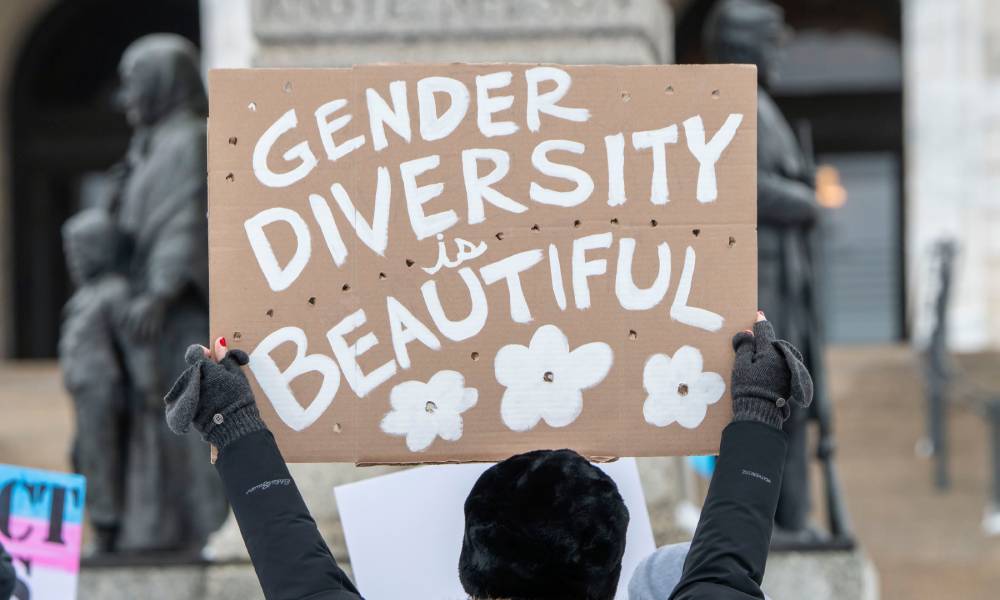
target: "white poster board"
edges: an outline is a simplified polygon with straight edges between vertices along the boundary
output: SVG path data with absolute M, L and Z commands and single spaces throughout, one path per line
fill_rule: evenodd
M 429 600 L 467 600 L 458 577 L 458 566 L 464 530 L 464 502 L 475 481 L 491 464 L 460 464 L 421 467 L 336 487 L 335 493 L 355 581 L 366 600 L 397 600 L 401 598 L 419 598 Z M 611 463 L 596 465 L 614 479 L 627 506 L 630 516 L 623 566 L 616 600 L 626 600 L 628 582 L 640 561 L 656 549 L 635 458 L 628 458 Z

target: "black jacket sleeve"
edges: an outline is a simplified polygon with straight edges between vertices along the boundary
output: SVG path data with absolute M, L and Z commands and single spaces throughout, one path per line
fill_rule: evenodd
M 719 457 L 697 529 L 684 565 L 682 578 L 671 596 L 670 600 L 741 600 L 760 599 L 764 597 L 760 588 L 768 553 L 774 516 L 781 486 L 786 450 L 786 437 L 783 432 L 765 424 L 751 421 L 732 422 L 723 432 Z
M 249 434 L 229 444 L 220 452 L 216 465 L 265 596 L 269 600 L 361 600 L 357 589 L 337 564 L 309 512 L 290 474 L 271 433 L 265 430 Z
M 2 544 L 0 544 L 0 599 L 5 600 L 9 599 L 13 593 L 16 582 L 16 576 L 11 557 L 6 552 Z
M 815 191 L 803 182 L 770 173 L 758 172 L 758 221 L 762 224 L 784 227 L 811 225 L 819 215 L 819 207 L 815 200 Z

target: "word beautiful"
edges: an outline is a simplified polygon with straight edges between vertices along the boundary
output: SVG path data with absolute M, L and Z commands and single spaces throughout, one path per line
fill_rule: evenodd
M 307 352 L 307 334 L 299 327 L 283 327 L 265 337 L 251 353 L 250 369 L 284 422 L 297 432 L 307 428 L 330 406 L 343 378 L 357 397 L 364 397 L 411 365 L 408 346 L 416 341 L 434 351 L 442 350 L 442 337 L 455 343 L 472 338 L 484 330 L 490 308 L 484 286 L 505 283 L 511 320 L 517 323 L 532 322 L 532 311 L 522 285 L 522 274 L 534 269 L 547 269 L 554 305 L 564 312 L 571 302 L 580 311 L 591 307 L 590 280 L 609 273 L 608 260 L 616 260 L 614 294 L 625 311 L 648 311 L 664 303 L 672 283 L 671 248 L 666 242 L 657 243 L 658 271 L 649 287 L 637 286 L 631 274 L 637 239 L 601 232 L 547 244 L 500 258 L 489 256 L 486 243 L 454 239 L 458 254 L 450 260 L 443 236 L 460 221 L 452 200 L 462 194 L 445 194 L 444 182 L 417 184 L 440 165 L 440 154 L 431 154 L 397 166 L 410 227 L 417 241 L 436 237 L 439 249 L 437 265 L 423 268 L 430 277 L 447 277 L 452 268 L 465 285 L 472 309 L 460 319 L 445 314 L 434 278 L 420 284 L 424 318 L 393 296 L 386 296 L 384 308 L 369 305 L 339 320 L 325 333 L 333 356 Z M 328 101 L 315 110 L 315 119 L 328 161 L 334 162 L 370 143 L 376 154 L 389 146 L 387 127 L 408 144 L 416 134 L 408 108 L 406 82 L 396 80 L 389 85 L 389 101 L 375 89 L 366 89 L 369 132 L 345 140 L 334 137 L 354 118 L 349 114 L 336 115 L 349 106 L 346 99 Z M 258 264 L 272 292 L 286 290 L 300 276 L 311 259 L 312 232 L 300 213 L 287 207 L 268 207 L 245 221 L 244 228 Z M 378 165 L 375 178 L 372 220 L 362 216 L 341 182 L 333 182 L 328 190 L 343 217 L 339 223 L 326 197 L 315 192 L 307 196 L 314 221 L 336 268 L 348 260 L 348 247 L 339 230 L 345 222 L 371 253 L 384 258 L 389 247 L 390 168 Z M 486 221 L 486 205 L 518 215 L 530 209 L 524 198 L 513 199 L 496 188 L 512 168 L 510 152 L 485 145 L 460 151 L 466 220 L 471 226 Z M 541 205 L 576 207 L 589 200 L 596 189 L 593 176 L 581 167 L 554 160 L 549 154 L 558 151 L 580 156 L 588 151 L 582 142 L 550 138 L 535 145 L 529 161 L 540 176 L 570 182 L 572 189 L 551 189 L 542 181 L 530 181 L 526 199 Z M 422 140 L 442 142 L 458 129 L 471 109 L 470 91 L 462 81 L 447 77 L 427 77 L 416 81 L 417 125 Z M 256 142 L 252 158 L 254 174 L 265 187 L 282 188 L 299 182 L 313 171 L 319 162 L 308 141 L 298 141 L 281 156 L 294 167 L 276 171 L 271 155 L 278 140 L 298 127 L 297 112 L 292 108 L 275 121 Z M 560 105 L 572 84 L 569 72 L 551 66 L 526 69 L 525 123 L 531 132 L 541 132 L 543 116 L 579 123 L 590 121 L 590 110 Z M 717 200 L 716 164 L 742 124 L 742 114 L 730 114 L 720 129 L 708 141 L 700 115 L 683 121 L 687 148 L 698 163 L 696 200 L 704 204 Z M 515 122 L 499 120 L 497 113 L 512 108 L 515 97 L 496 92 L 512 83 L 511 71 L 476 76 L 475 124 L 484 139 L 512 135 L 520 128 Z M 660 129 L 631 132 L 632 147 L 650 153 L 653 167 L 648 201 L 659 206 L 669 202 L 667 146 L 679 142 L 678 125 L 672 123 Z M 710 310 L 689 305 L 697 254 L 689 245 L 670 301 L 669 316 L 682 324 L 712 332 L 722 329 L 723 317 Z M 625 132 L 611 132 L 603 138 L 608 181 L 607 204 L 613 206 L 625 205 Z M 366 372 L 357 361 L 380 343 L 373 330 L 364 331 L 369 315 L 377 310 L 389 325 L 393 358 Z M 292 258 L 281 266 L 265 229 L 278 221 L 289 225 L 296 241 Z M 323 374 L 323 382 L 313 402 L 303 407 L 292 394 L 289 382 L 308 371 Z M 270 355 L 287 342 L 295 347 L 295 359 L 283 370 Z M 449 96 L 448 109 L 439 113 L 438 95 Z M 569 263 L 570 290 L 564 289 L 564 261 Z M 481 163 L 493 163 L 487 174 Z M 570 246 L 569 258 L 559 254 Z M 547 305 L 535 310 L 552 312 Z M 481 259 L 480 267 L 467 265 Z

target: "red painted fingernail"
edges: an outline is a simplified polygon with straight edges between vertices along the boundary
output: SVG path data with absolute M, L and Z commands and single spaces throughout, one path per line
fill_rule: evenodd
M 220 338 L 219 343 L 222 347 L 226 347 L 227 345 L 226 339 L 223 337 L 224 338 Z

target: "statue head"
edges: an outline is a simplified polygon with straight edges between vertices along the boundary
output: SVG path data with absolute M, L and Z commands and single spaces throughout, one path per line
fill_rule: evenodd
M 83 284 L 113 269 L 117 262 L 119 254 L 119 235 L 111 217 L 105 210 L 93 208 L 81 211 L 66 221 L 62 228 L 62 233 L 67 264 L 71 276 L 78 285 Z
M 781 8 L 768 0 L 719 0 L 709 16 L 704 29 L 704 45 L 710 60 L 716 63 L 732 63 L 755 64 L 758 68 L 758 79 L 765 88 L 775 75 L 781 47 L 789 31 L 784 19 L 784 13 Z
M 121 85 L 119 98 L 129 121 L 135 127 L 154 124 L 177 110 L 186 109 L 205 115 L 207 103 L 204 85 L 201 78 L 199 53 L 196 47 L 187 39 L 175 34 L 151 34 L 136 40 L 123 53 L 119 66 Z

